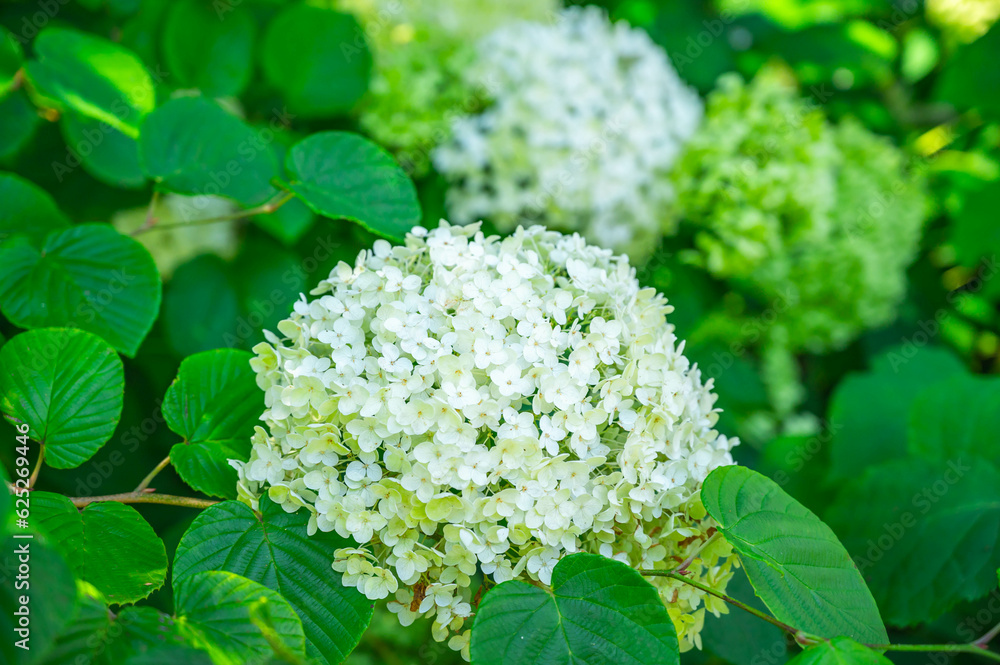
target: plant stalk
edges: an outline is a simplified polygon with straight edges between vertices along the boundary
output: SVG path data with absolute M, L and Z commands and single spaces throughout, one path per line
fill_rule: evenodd
M 152 480 L 170 463 L 170 457 L 168 456 L 157 465 L 141 482 L 134 491 L 136 493 L 142 492 L 147 489 Z
M 111 501 L 128 504 L 144 503 L 170 505 L 195 508 L 206 508 L 218 503 L 218 501 L 195 498 L 151 493 L 150 489 L 144 491 L 92 497 L 71 497 L 70 499 L 74 506 L 81 508 L 93 503 Z

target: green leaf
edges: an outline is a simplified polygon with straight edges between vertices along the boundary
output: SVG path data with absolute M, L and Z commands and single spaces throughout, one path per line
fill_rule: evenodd
M 16 72 L 21 68 L 23 60 L 23 51 L 19 42 L 7 29 L 0 27 L 0 98 L 14 86 Z
M 167 562 L 164 544 L 141 515 L 131 506 L 114 502 L 101 502 L 88 505 L 81 515 L 84 527 L 86 560 L 84 578 L 102 593 L 111 604 L 125 604 L 141 600 L 160 587 L 165 581 Z
M 180 628 L 193 645 L 208 651 L 216 665 L 242 665 L 246 662 L 272 654 L 272 648 L 262 632 L 253 622 L 256 613 L 265 612 L 271 628 L 287 649 L 304 657 L 305 651 L 302 623 L 288 603 L 277 593 L 260 584 L 229 572 L 206 571 L 175 581 L 175 598 Z
M 31 103 L 23 90 L 17 90 L 0 97 L 0 126 L 4 127 L 4 131 L 0 135 L 0 160 L 12 157 L 18 153 L 32 137 L 41 120 L 35 108 Z M 5 232 L 0 229 L 0 240 Z
M 283 247 L 276 247 L 272 241 L 260 238 L 251 238 L 245 241 L 240 253 L 233 265 L 233 269 L 246 321 L 253 329 L 253 335 L 245 342 L 251 347 L 259 341 L 264 341 L 263 330 L 276 330 L 279 322 L 286 317 L 300 294 L 309 290 L 302 258 L 298 253 Z
M 737 553 L 755 590 L 776 618 L 810 634 L 827 638 L 845 635 L 867 643 L 885 643 L 888 639 L 874 600 L 847 552 L 828 526 L 769 479 L 745 467 L 729 466 L 716 469 L 706 478 L 701 494 L 703 503 L 724 536 Z
M 175 645 L 175 646 L 158 647 L 132 657 L 125 661 L 122 665 L 177 665 L 182 663 L 186 665 L 214 665 L 211 657 L 207 652 L 184 646 Z
M 781 629 L 744 611 L 732 609 L 729 613 L 716 618 L 707 616 L 700 636 L 706 650 L 732 665 L 761 665 L 765 663 L 784 663 L 787 659 L 786 635 Z M 726 587 L 726 594 L 765 612 L 765 607 L 755 595 L 752 587 L 744 572 L 737 570 Z
M 262 50 L 262 61 L 264 73 L 269 83 L 280 91 L 293 113 L 313 118 L 330 116 L 350 111 L 366 91 L 372 67 L 372 58 L 361 27 L 352 15 L 299 3 L 288 7 L 270 22 L 264 38 Z
M 335 665 L 343 661 L 357 644 L 371 620 L 373 604 L 355 589 L 342 586 L 340 574 L 331 569 L 333 551 L 349 544 L 334 533 L 320 532 L 311 537 L 307 536 L 308 515 L 300 513 L 288 513 L 265 496 L 260 499 L 260 516 L 242 502 L 228 501 L 208 508 L 193 522 L 178 545 L 173 571 L 175 580 L 182 580 L 209 570 L 224 570 L 244 576 L 280 593 L 298 614 L 305 630 L 307 656 L 325 664 Z
M 836 637 L 829 641 L 824 641 L 810 647 L 788 662 L 790 665 L 891 665 L 891 661 L 880 653 L 862 645 L 846 637 Z
M 421 221 L 421 212 L 414 185 L 394 159 L 379 146 L 355 134 L 343 132 L 321 132 L 310 136 L 293 146 L 285 157 L 292 191 L 317 213 L 332 218 L 345 218 L 359 223 L 367 229 L 391 239 L 401 240 L 410 228 Z
M 46 464 L 56 468 L 74 468 L 90 458 L 109 440 L 118 422 L 123 405 L 124 377 L 121 360 L 103 340 L 87 332 L 69 329 L 46 329 L 25 332 L 16 336 L 0 349 L 0 365 L 11 370 L 0 373 L 0 408 L 9 421 L 29 424 L 31 438 L 46 445 Z
M 224 262 L 216 255 L 202 255 L 179 267 L 170 281 L 164 297 L 163 322 L 167 339 L 174 351 L 182 357 L 207 350 L 234 345 L 240 341 L 236 327 L 239 311 L 238 298 Z
M 0 540 L 0 567 L 5 573 L 0 580 L 0 631 L 5 636 L 0 642 L 0 662 L 10 665 L 26 665 L 35 661 L 51 646 L 60 632 L 75 616 L 77 609 L 76 590 L 72 573 L 64 560 L 55 550 L 39 541 L 9 537 Z M 22 548 L 27 548 L 30 586 L 26 588 L 15 588 L 17 577 L 14 573 L 19 567 Z M 15 632 L 19 627 L 18 617 L 26 611 L 30 613 L 30 625 L 24 635 Z M 31 650 L 19 648 L 15 643 L 26 638 L 25 646 Z M 24 596 L 29 600 L 26 606 L 19 601 Z
M 111 624 L 108 608 L 98 592 L 89 584 L 78 581 L 77 592 L 79 609 L 75 618 L 59 635 L 52 647 L 41 661 L 41 665 L 89 665 L 94 662 L 95 654 L 108 639 L 108 630 Z
M 94 660 L 95 665 L 121 665 L 133 657 L 166 648 L 184 646 L 184 641 L 174 618 L 151 607 L 139 607 L 131 606 L 120 611 L 109 631 L 109 639 L 102 643 L 102 649 Z
M 247 206 L 265 203 L 277 193 L 270 181 L 279 175 L 278 166 L 271 149 L 255 130 L 211 101 L 198 97 L 182 97 L 168 101 L 146 118 L 139 141 L 140 162 L 148 176 L 157 180 L 168 190 L 184 194 L 225 196 Z
M 869 470 L 865 475 L 846 484 L 827 514 L 870 586 L 888 624 L 907 627 L 935 619 L 961 601 L 981 598 L 996 587 L 996 570 L 1000 564 L 1000 471 L 981 458 L 960 454 L 947 462 L 930 462 L 918 459 L 906 459 L 889 462 Z
M 947 62 L 938 80 L 935 96 L 960 108 L 977 108 L 992 117 L 1000 116 L 1000 71 L 988 65 L 995 60 L 995 55 L 1000 49 L 1000 24 L 994 24 L 987 33 L 972 43 L 959 47 Z
M 1000 181 L 993 181 L 965 194 L 958 209 L 953 215 L 949 240 L 955 251 L 957 260 L 962 266 L 975 267 L 983 257 L 988 257 L 1000 253 L 1000 229 L 995 223 L 995 214 L 1000 204 Z
M 134 356 L 157 316 L 161 298 L 161 282 L 153 259 L 142 245 L 105 224 L 85 224 L 49 233 L 40 250 L 21 238 L 15 238 L 0 246 L 0 307 L 11 323 L 26 328 L 70 326 L 100 335 L 119 351 L 129 356 Z
M 969 376 L 962 374 L 926 389 L 914 400 L 909 419 L 909 449 L 912 454 L 943 464 L 960 456 L 980 456 L 1000 466 L 1000 377 Z
M 927 387 L 965 371 L 961 363 L 949 350 L 931 347 L 908 349 L 904 347 L 891 350 L 874 360 L 871 372 L 850 375 L 839 384 L 832 397 L 828 417 L 831 432 L 829 480 L 838 481 L 857 476 L 870 466 L 907 454 L 907 425 L 911 406 L 917 395 Z
M 42 31 L 33 44 L 35 59 L 26 64 L 26 71 L 31 82 L 41 95 L 54 101 L 62 107 L 112 126 L 131 138 L 137 138 L 139 124 L 143 116 L 153 110 L 155 103 L 155 91 L 152 79 L 140 60 L 134 53 L 114 43 L 89 34 L 66 28 L 50 27 Z
M 131 506 L 115 502 L 99 502 L 90 504 L 80 513 L 65 496 L 43 492 L 32 492 L 32 523 L 74 565 L 77 575 L 90 584 L 111 604 L 129 604 L 144 598 L 161 586 L 165 579 L 167 562 L 164 544 L 140 514 Z
M 72 113 L 66 113 L 60 124 L 66 142 L 77 157 L 85 170 L 97 179 L 114 187 L 125 188 L 138 188 L 145 184 L 146 178 L 139 164 L 138 157 L 138 145 L 136 140 L 122 133 L 110 125 Z
M 70 221 L 58 208 L 49 194 L 31 182 L 9 173 L 0 173 L 0 200 L 3 204 L 0 208 L 0 241 L 13 234 L 22 234 L 39 242 L 51 231 L 70 226 Z
M 176 77 L 178 87 L 198 88 L 207 96 L 216 97 L 237 96 L 243 91 L 251 77 L 253 61 L 253 48 L 256 26 L 248 13 L 234 5 L 223 17 L 215 5 L 194 0 L 182 0 L 171 5 L 162 34 L 164 56 L 167 69 Z
M 246 460 L 249 456 L 251 436 L 264 408 L 263 392 L 258 387 L 249 362 L 253 355 L 244 351 L 226 349 L 200 353 L 186 358 L 181 364 L 176 378 L 167 390 L 163 406 L 163 414 L 169 428 L 183 438 L 183 442 L 173 446 L 170 455 L 173 466 L 184 481 L 197 490 L 216 497 L 236 498 L 237 473 L 226 461 L 232 459 Z
M 521 581 L 504 582 L 488 592 L 477 610 L 471 638 L 471 659 L 478 665 L 599 665 L 678 665 L 679 651 L 675 629 L 655 588 L 625 564 L 595 554 L 575 554 L 561 560 L 554 569 L 550 591 Z

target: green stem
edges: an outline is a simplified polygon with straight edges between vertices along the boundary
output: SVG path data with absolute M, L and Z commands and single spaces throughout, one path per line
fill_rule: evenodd
M 45 444 L 41 442 L 40 446 L 39 455 L 36 461 L 36 465 L 29 478 L 28 487 L 33 488 L 39 476 L 44 458 L 45 454 Z
M 70 500 L 77 508 L 84 507 L 92 503 L 113 501 L 126 504 L 141 503 L 148 503 L 197 508 L 207 508 L 219 502 L 217 501 L 188 497 L 156 494 L 148 490 L 143 491 L 93 497 L 71 497 Z
M 252 208 L 238 211 L 204 219 L 166 224 L 158 224 L 151 226 L 144 226 L 132 232 L 133 237 L 149 231 L 203 225 L 225 221 L 235 220 L 257 215 L 272 213 L 296 196 L 291 192 L 285 192 L 268 203 Z
M 141 482 L 133 492 L 137 493 L 144 491 L 152 481 L 170 462 L 170 457 L 168 456 L 158 464 Z
M 639 570 L 638 572 L 645 576 L 653 576 L 668 577 L 682 582 L 694 587 L 737 607 L 794 635 L 798 633 L 795 628 L 744 603 L 697 581 L 690 579 L 679 573 L 668 570 Z
M 972 644 L 985 649 L 993 638 L 994 639 L 1000 632 L 1000 623 L 999 623 L 981 637 L 974 641 Z

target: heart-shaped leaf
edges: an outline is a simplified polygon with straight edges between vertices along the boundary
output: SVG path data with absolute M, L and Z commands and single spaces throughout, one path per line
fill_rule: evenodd
M 675 630 L 658 592 L 639 573 L 622 563 L 595 554 L 577 554 L 562 559 L 553 570 L 551 591 L 520 581 L 504 582 L 487 593 L 477 611 L 471 639 L 472 662 L 482 665 L 678 665 L 679 649 Z
M 20 327 L 68 326 L 83 329 L 99 335 L 124 354 L 134 356 L 157 316 L 161 298 L 160 277 L 151 255 L 140 243 L 105 224 L 84 224 L 49 233 L 40 250 L 23 238 L 15 237 L 0 246 L 0 306 L 7 318 Z
M 145 119 L 139 140 L 139 159 L 147 175 L 161 182 L 166 189 L 183 194 L 224 196 L 247 206 L 262 204 L 272 198 L 277 192 L 270 181 L 279 175 L 277 163 L 270 145 L 252 128 L 217 104 L 202 97 L 182 97 L 170 100 L 158 108 Z
M 33 85 L 43 97 L 53 100 L 60 106 L 112 126 L 127 136 L 137 138 L 140 120 L 155 107 L 155 92 L 153 80 L 139 58 L 129 50 L 117 44 L 80 31 L 58 27 L 48 27 L 42 31 L 33 43 L 34 59 L 26 64 L 26 71 Z
M 355 134 L 343 132 L 322 132 L 314 134 L 294 145 L 286 156 L 286 169 L 291 180 L 291 190 L 317 213 L 334 219 L 343 218 L 359 223 L 367 229 L 391 239 L 401 240 L 410 229 L 421 220 L 421 209 L 413 183 L 391 156 L 377 145 Z
M 228 459 L 247 460 L 250 450 L 250 439 L 264 409 L 263 392 L 257 387 L 254 373 L 249 364 L 252 354 L 231 348 L 200 353 L 187 358 L 182 362 L 175 380 L 167 390 L 163 405 L 163 414 L 169 428 L 185 440 L 173 446 L 170 455 L 173 466 L 184 481 L 197 490 L 213 496 L 235 499 L 237 478 L 236 472 L 228 463 Z
M 123 405 L 124 377 L 121 360 L 106 342 L 87 332 L 69 329 L 43 329 L 19 334 L 0 348 L 0 365 L 6 369 L 0 373 L 0 408 L 9 421 L 29 424 L 29 437 L 46 445 L 45 463 L 56 468 L 74 468 L 90 458 L 109 440 L 118 422 Z
M 65 496 L 42 492 L 33 492 L 31 496 L 35 525 L 73 564 L 78 576 L 90 584 L 111 604 L 128 604 L 143 599 L 162 585 L 165 579 L 167 562 L 164 544 L 141 515 L 131 506 L 115 502 L 101 502 L 89 504 L 81 513 Z
M 41 242 L 49 232 L 69 226 L 71 222 L 59 209 L 49 194 L 32 183 L 15 175 L 7 173 L 0 173 L 0 200 L 3 204 L 0 208 L 0 242 L 12 235 L 18 234 L 26 236 L 37 242 Z
M 341 663 L 358 643 L 372 616 L 372 603 L 355 589 L 342 586 L 340 574 L 331 569 L 334 550 L 350 545 L 334 533 L 318 533 L 312 537 L 307 536 L 308 515 L 287 512 L 264 496 L 260 500 L 260 516 L 242 502 L 228 501 L 208 508 L 195 520 L 181 539 L 174 562 L 174 580 L 181 580 L 207 570 L 226 570 L 259 582 L 281 594 L 302 618 L 308 656 L 329 665 Z
M 262 47 L 262 65 L 267 80 L 281 92 L 293 113 L 311 117 L 322 117 L 346 112 L 352 109 L 367 89 L 372 62 L 363 31 L 353 16 L 324 8 L 298 3 L 289 6 L 270 22 Z

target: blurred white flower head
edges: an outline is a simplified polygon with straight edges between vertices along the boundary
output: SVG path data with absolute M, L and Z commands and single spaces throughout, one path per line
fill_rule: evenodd
M 434 231 L 417 228 L 399 248 L 380 240 L 352 266 L 342 263 L 278 327 L 281 337 L 269 333 L 252 363 L 267 406 L 248 463 L 238 464 L 241 498 L 255 506 L 263 491 L 289 511 L 308 510 L 311 530 L 335 531 L 355 544 L 337 552 L 332 566 L 371 600 L 393 597 L 390 607 L 405 626 L 419 616 L 432 617 L 434 638 L 466 650 L 465 620 L 473 613 L 472 577 L 482 570 L 488 586 L 518 577 L 548 583 L 557 560 L 573 552 L 594 552 L 643 568 L 671 568 L 688 559 L 691 577 L 722 590 L 734 565 L 729 546 L 717 537 L 700 501 L 699 487 L 712 468 L 733 463 L 729 450 L 738 442 L 717 433 L 713 387 L 688 360 L 666 317 L 672 310 L 662 295 L 640 286 L 626 258 L 536 225 L 503 239 L 483 236 L 478 224 L 454 227 L 443 221 Z M 664 577 L 655 577 L 685 648 L 697 643 L 705 611 L 724 612 L 718 599 Z
M 537 222 L 562 231 L 579 231 L 591 242 L 642 259 L 653 249 L 663 230 L 674 195 L 665 177 L 689 136 L 696 130 L 703 112 L 698 95 L 681 81 L 662 49 L 653 43 L 645 32 L 621 22 L 613 24 L 601 9 L 567 8 L 553 24 L 525 21 L 504 25 L 480 41 L 476 60 L 464 73 L 466 80 L 488 90 L 492 103 L 480 114 L 460 116 L 453 121 L 451 139 L 434 150 L 434 165 L 451 181 L 447 201 L 451 219 L 462 224 L 489 218 L 501 231 L 510 231 L 519 224 Z

